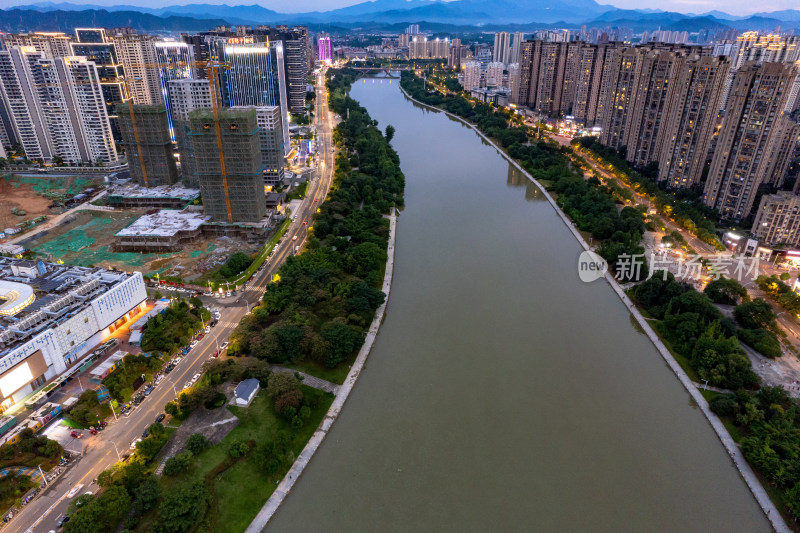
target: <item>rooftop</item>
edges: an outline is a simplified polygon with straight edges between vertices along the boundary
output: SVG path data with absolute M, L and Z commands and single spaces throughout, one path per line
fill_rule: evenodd
M 130 277 L 128 273 L 101 269 L 0 257 L 0 294 L 5 301 L 0 308 L 0 357 L 8 352 L 43 331 L 59 325 L 89 305 L 91 301 Z
M 115 186 L 109 193 L 110 196 L 119 196 L 129 198 L 175 198 L 184 199 L 188 202 L 199 197 L 200 191 L 197 189 L 187 188 L 177 184 L 169 186 L 166 185 L 154 187 L 145 187 L 133 184 L 127 184 L 125 185 Z
M 143 215 L 132 224 L 117 233 L 116 237 L 135 236 L 161 236 L 165 237 L 172 236 L 183 231 L 193 231 L 199 229 L 201 225 L 208 221 L 212 218 L 201 213 L 175 210 L 161 210 L 155 213 Z

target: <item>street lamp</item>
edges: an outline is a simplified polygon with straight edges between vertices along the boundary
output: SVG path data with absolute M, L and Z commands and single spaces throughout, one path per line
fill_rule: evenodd
M 122 460 L 120 454 L 116 445 L 114 441 L 112 441 L 112 445 L 114 446 L 115 451 L 118 456 L 118 460 L 121 462 Z
M 36 465 L 39 470 L 39 472 L 42 476 L 43 481 L 44 479 L 44 485 L 46 486 L 50 484 L 47 481 L 47 476 L 44 475 L 44 472 L 42 472 L 42 463 L 38 463 L 40 464 Z

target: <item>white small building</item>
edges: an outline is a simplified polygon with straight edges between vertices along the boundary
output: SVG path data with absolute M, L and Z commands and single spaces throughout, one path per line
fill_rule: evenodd
M 250 378 L 244 380 L 237 385 L 234 392 L 234 405 L 241 407 L 248 407 L 260 389 L 260 385 L 258 380 L 254 378 Z

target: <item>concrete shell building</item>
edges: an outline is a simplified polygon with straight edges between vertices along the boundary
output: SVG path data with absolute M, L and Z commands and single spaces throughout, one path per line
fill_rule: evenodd
M 139 185 L 150 187 L 174 184 L 178 179 L 177 168 L 171 141 L 166 107 L 162 105 L 154 105 L 150 106 L 138 105 L 133 106 L 133 119 L 128 111 L 127 104 L 122 104 L 122 108 L 119 112 L 120 127 L 124 145 L 129 163 L 129 168 L 132 180 Z

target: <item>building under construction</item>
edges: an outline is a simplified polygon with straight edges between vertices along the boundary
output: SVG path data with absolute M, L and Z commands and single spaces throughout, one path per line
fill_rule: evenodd
M 178 173 L 171 140 L 166 107 L 162 105 L 133 105 L 133 117 L 127 104 L 121 104 L 118 111 L 120 130 L 128 161 L 132 180 L 139 185 L 150 187 L 173 184 L 178 181 Z
M 197 172 L 205 213 L 218 222 L 258 222 L 266 216 L 264 184 L 262 174 L 263 168 L 260 144 L 259 128 L 255 110 L 241 110 L 219 109 L 216 118 L 213 110 L 196 110 L 189 113 L 191 139 L 193 144 Z

